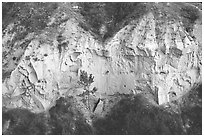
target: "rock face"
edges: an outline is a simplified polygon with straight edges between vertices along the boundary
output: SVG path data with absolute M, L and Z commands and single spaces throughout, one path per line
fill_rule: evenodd
M 185 31 L 182 23 L 175 20 L 166 20 L 164 15 L 157 16 L 150 12 L 138 20 L 134 20 L 119 31 L 109 41 L 102 43 L 96 40 L 91 34 L 80 27 L 76 19 L 70 18 L 59 26 L 54 33 L 52 29 L 43 32 L 39 35 L 31 38 L 27 37 L 27 41 L 28 45 L 24 53 L 24 49 L 19 48 L 14 52 L 17 56 L 21 56 L 17 64 L 14 59 L 8 60 L 10 68 L 2 68 L 7 69 L 13 68 L 10 77 L 5 78 L 3 82 L 3 105 L 9 108 L 23 107 L 31 110 L 37 113 L 49 110 L 54 104 L 59 97 L 68 95 L 73 96 L 81 100 L 80 95 L 84 92 L 83 87 L 78 84 L 81 69 L 94 76 L 94 82 L 91 84 L 90 89 L 96 88 L 98 90 L 92 95 L 96 100 L 99 98 L 103 99 L 110 95 L 118 93 L 123 94 L 136 94 L 142 92 L 148 87 L 153 94 L 157 95 L 159 105 L 175 100 L 182 96 L 196 83 L 201 82 L 202 70 L 201 54 L 202 48 L 200 39 L 195 32 L 194 37 Z M 6 45 L 12 36 L 6 35 L 3 38 L 3 51 L 6 50 Z M 101 110 L 103 108 L 104 102 L 99 102 Z M 199 28 L 194 31 L 200 31 Z

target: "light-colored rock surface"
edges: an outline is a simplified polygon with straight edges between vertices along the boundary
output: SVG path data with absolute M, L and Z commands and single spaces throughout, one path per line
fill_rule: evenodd
M 62 40 L 58 40 L 59 32 L 54 32 L 51 37 L 49 33 L 45 32 L 31 40 L 24 53 L 19 49 L 14 53 L 23 55 L 16 68 L 10 61 L 10 67 L 5 69 L 15 68 L 12 72 L 10 76 L 3 81 L 3 100 L 6 100 L 5 106 L 9 108 L 20 107 L 27 108 L 35 112 L 39 112 L 46 111 L 55 104 L 55 100 L 64 95 L 71 95 L 76 97 L 82 93 L 83 89 L 78 83 L 80 74 L 80 70 L 85 70 L 89 74 L 93 74 L 94 80 L 90 88 L 97 87 L 95 98 L 102 98 L 106 95 L 112 95 L 116 93 L 127 94 L 137 93 L 139 89 L 144 90 L 143 87 L 148 86 L 153 90 L 158 89 L 158 103 L 162 104 L 172 100 L 171 92 L 175 93 L 176 99 L 180 97 L 196 83 L 201 81 L 202 66 L 201 59 L 201 38 L 195 33 L 197 39 L 193 39 L 183 28 L 181 23 L 176 21 L 171 22 L 158 20 L 151 12 L 142 18 L 138 23 L 134 21 L 120 30 L 116 35 L 105 44 L 102 44 L 93 38 L 90 33 L 80 28 L 76 20 L 72 18 L 59 26 L 58 31 L 61 32 Z M 6 43 L 12 36 L 6 34 L 3 38 L 3 51 L 6 50 Z M 97 109 L 100 113 L 103 107 L 103 103 L 101 101 Z M 202 31 L 198 29 L 194 31 Z

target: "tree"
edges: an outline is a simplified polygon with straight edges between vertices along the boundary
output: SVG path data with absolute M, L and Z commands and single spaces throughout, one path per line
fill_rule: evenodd
M 93 77 L 91 73 L 88 77 L 88 73 L 84 71 L 80 70 L 80 81 L 77 82 L 84 87 L 82 88 L 86 91 L 83 93 L 86 97 L 87 94 L 88 99 L 87 97 L 87 102 L 88 108 L 90 111 L 89 96 L 91 94 L 92 92 L 92 94 L 96 92 L 98 90 L 94 87 L 91 91 L 90 88 L 91 83 L 95 82 L 93 81 L 94 77 L 94 75 Z

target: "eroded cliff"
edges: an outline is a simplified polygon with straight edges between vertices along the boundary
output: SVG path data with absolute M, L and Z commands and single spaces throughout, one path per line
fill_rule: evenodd
M 74 17 L 78 15 L 67 15 L 67 11 L 58 12 L 51 15 L 47 27 L 41 32 L 36 35 L 35 32 L 27 34 L 25 38 L 20 40 L 15 41 L 17 33 L 11 31 L 15 24 L 11 24 L 4 30 L 3 41 L 3 90 L 3 106 L 7 108 L 25 108 L 37 113 L 49 111 L 51 107 L 55 106 L 56 102 L 60 97 L 73 96 L 85 110 L 86 103 L 83 103 L 84 98 L 83 94 L 85 91 L 83 86 L 79 84 L 81 72 L 84 71 L 94 76 L 94 82 L 90 84 L 89 90 L 95 89 L 95 92 L 89 94 L 90 106 L 96 109 L 95 114 L 102 114 L 109 110 L 111 97 L 117 94 L 128 95 L 134 96 L 138 94 L 150 94 L 154 97 L 152 104 L 161 105 L 177 100 L 183 96 L 196 84 L 202 82 L 202 49 L 201 28 L 201 19 L 197 19 L 193 27 L 193 31 L 188 32 L 180 19 L 172 18 L 173 14 L 169 14 L 162 11 L 161 5 L 155 4 L 146 14 L 137 19 L 133 19 L 110 38 L 105 41 L 101 41 L 95 37 L 91 31 L 88 31 L 81 27 L 79 19 Z M 23 32 L 24 27 L 17 27 Z M 13 45 L 11 48 L 11 40 Z M 97 99 L 99 101 L 96 105 Z M 58 23 L 60 19 L 61 23 Z

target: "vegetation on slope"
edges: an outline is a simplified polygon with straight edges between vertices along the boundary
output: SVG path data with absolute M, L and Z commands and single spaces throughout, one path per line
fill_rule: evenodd
M 60 98 L 57 102 L 55 106 L 49 110 L 49 115 L 41 114 L 35 114 L 28 111 L 29 110 L 16 109 L 5 111 L 3 109 L 3 134 L 71 134 L 118 134 L 122 135 L 127 134 L 150 134 L 148 135 L 157 134 L 202 134 L 202 99 L 201 95 L 202 89 L 202 85 L 197 85 L 183 97 L 178 100 L 164 106 L 160 106 L 153 104 L 151 99 L 143 95 L 139 94 L 134 97 L 128 96 L 122 98 L 111 110 L 106 116 L 102 118 L 98 117 L 93 119 L 93 125 L 91 126 L 87 123 L 85 117 L 78 108 L 73 97 Z M 5 126 L 7 121 L 10 121 L 10 125 L 6 129 Z
M 78 21 L 80 22 L 82 27 L 93 32 L 99 39 L 100 37 L 104 40 L 112 36 L 123 27 L 133 20 L 138 19 L 148 12 L 149 12 L 152 5 L 154 5 L 153 3 L 127 2 L 117 2 L 119 3 L 113 2 L 91 2 L 69 3 L 46 3 L 42 2 L 30 3 L 21 2 L 17 3 L 9 2 L 4 2 L 2 8 L 2 18 L 3 30 L 11 23 L 15 23 L 16 27 L 21 26 L 25 27 L 26 31 L 22 38 L 27 34 L 31 32 L 36 32 L 44 29 L 47 25 L 48 21 L 53 14 L 57 12 L 64 12 L 68 15 L 79 19 Z M 168 10 L 168 14 L 173 14 L 174 17 L 173 11 L 176 11 L 176 14 L 182 17 L 184 25 L 188 30 L 192 28 L 188 28 L 191 27 L 195 20 L 199 18 L 198 9 L 194 8 L 191 4 L 179 3 L 173 3 L 172 6 L 167 6 L 162 3 L 162 7 Z M 73 5 L 78 6 L 78 10 L 73 9 Z M 105 30 L 101 33 L 103 25 Z M 17 31 L 15 28 L 13 31 Z
M 32 3 L 19 2 L 15 3 L 11 2 L 5 2 L 3 3 L 2 4 L 2 12 L 3 30 L 5 29 L 7 25 L 11 23 L 15 23 L 19 25 L 24 26 L 28 31 L 29 32 L 35 32 L 44 29 L 46 26 L 49 18 L 53 13 L 54 10 L 57 9 L 58 5 L 57 3 L 44 3 L 40 2 Z M 15 29 L 14 31 L 16 31 Z
M 55 106 L 51 108 L 47 114 L 46 113 L 36 114 L 24 109 L 17 108 L 15 109 L 7 110 L 3 109 L 2 119 L 3 125 L 3 134 L 12 135 L 46 135 L 44 134 L 53 135 L 78 134 L 93 134 L 93 131 L 91 127 L 87 124 L 83 115 L 77 108 L 75 104 L 74 105 L 74 100 L 75 99 L 67 97 L 69 98 L 61 98 L 57 101 Z M 9 126 L 8 124 L 9 121 Z
M 3 125 L 3 134 L 202 134 L 202 89 L 200 84 L 182 98 L 173 102 L 165 107 L 166 106 L 158 106 L 150 103 L 149 99 L 142 95 L 138 95 L 133 98 L 129 97 L 123 99 L 113 107 L 108 115 L 103 118 L 94 118 L 93 127 L 87 124 L 86 119 L 80 110 L 77 108 L 73 98 L 60 98 L 54 107 L 50 109 L 48 114 L 35 114 L 23 109 L 13 109 L 9 110 L 3 109 L 2 119 Z M 79 3 L 79 11 L 85 20 L 85 22 L 81 22 L 83 27 L 87 27 L 91 31 L 104 40 L 107 38 L 111 37 L 122 27 L 134 19 L 138 19 L 148 11 L 146 8 L 145 4 L 139 3 Z M 2 8 L 2 14 L 3 32 L 9 24 L 14 23 L 15 27 L 10 31 L 17 33 L 16 38 L 10 42 L 10 46 L 14 45 L 15 41 L 25 38 L 26 35 L 32 32 L 44 31 L 42 30 L 47 27 L 48 21 L 59 5 L 56 3 L 3 3 Z M 197 16 L 197 10 L 184 6 L 180 6 L 181 8 L 179 13 L 183 20 L 186 30 L 190 32 L 194 23 L 199 16 Z M 105 25 L 104 32 L 101 29 L 102 25 Z M 24 48 L 30 43 L 28 41 Z M 69 10 L 66 11 L 70 14 Z
M 100 118 L 95 120 L 93 125 L 96 129 L 96 134 L 110 134 L 114 135 L 118 134 L 123 135 L 135 134 L 148 135 L 158 135 L 162 134 L 166 135 L 175 134 L 173 135 L 190 134 L 194 135 L 197 134 L 202 134 L 202 105 L 201 107 L 202 102 L 197 100 L 201 100 L 202 85 L 198 85 L 191 90 L 188 94 L 178 100 L 164 106 L 158 106 L 151 103 L 151 99 L 143 95 L 136 95 L 133 99 L 127 98 L 123 99 L 113 107 L 110 113 L 104 118 Z
M 105 3 L 89 3 L 85 2 L 87 3 L 79 3 L 80 8 L 81 6 L 80 12 L 85 19 L 86 23 L 90 25 L 89 29 L 94 33 L 100 38 L 102 38 L 103 41 L 111 37 L 125 25 L 127 25 L 131 20 L 138 19 L 144 15 L 147 11 L 145 4 L 137 2 L 133 3 L 127 2 L 121 2 L 117 3 L 113 2 Z M 88 25 L 84 24 L 82 25 L 86 26 Z M 106 30 L 101 30 L 104 29 Z

